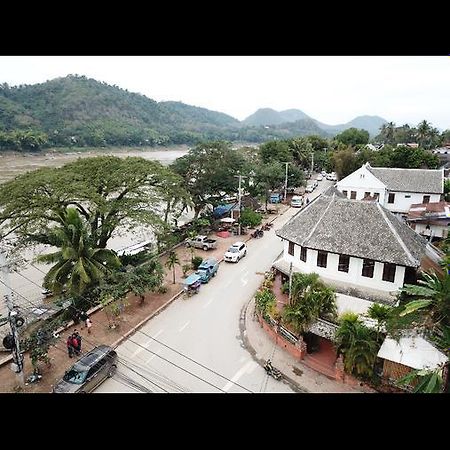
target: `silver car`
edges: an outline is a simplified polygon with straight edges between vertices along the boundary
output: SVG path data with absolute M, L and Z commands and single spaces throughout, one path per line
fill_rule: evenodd
M 117 353 L 113 348 L 106 345 L 100 345 L 87 353 L 82 357 L 67 371 L 63 377 L 53 388 L 53 393 L 85 393 L 93 391 L 98 385 L 106 379 L 113 376 L 117 368 Z

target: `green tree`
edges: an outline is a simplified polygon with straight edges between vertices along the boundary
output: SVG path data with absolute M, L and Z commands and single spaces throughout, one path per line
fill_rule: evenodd
M 75 208 L 88 224 L 93 247 L 105 248 L 109 239 L 116 229 L 129 230 L 143 223 L 157 231 L 164 228 L 163 213 L 159 211 L 159 205 L 164 203 L 168 198 L 189 200 L 189 196 L 182 186 L 181 178 L 158 162 L 134 157 L 121 158 L 109 156 L 92 158 L 82 158 L 57 169 L 44 168 L 23 174 L 2 185 L 0 192 L 0 237 L 15 232 L 19 246 L 23 247 L 35 242 L 52 244 L 45 241 L 45 232 L 53 226 L 62 224 L 61 213 L 67 207 Z
M 75 208 L 67 208 L 61 215 L 61 225 L 48 231 L 45 242 L 58 247 L 57 251 L 36 257 L 38 262 L 54 264 L 44 278 L 43 286 L 58 294 L 66 289 L 68 294 L 76 298 L 81 296 L 86 290 L 98 284 L 100 280 L 120 266 L 120 262 L 114 252 L 106 249 L 94 248 L 93 243 L 89 236 L 87 223 Z
M 335 171 L 339 179 L 343 178 L 350 174 L 359 168 L 357 157 L 354 151 L 350 148 L 346 148 L 333 153 L 332 159 L 333 159 Z
M 396 381 L 398 386 L 409 386 L 413 385 L 412 393 L 439 393 L 442 391 L 443 383 L 442 372 L 442 368 L 438 367 L 437 369 L 433 370 L 413 370 L 405 376 Z
M 274 141 L 270 141 L 263 144 L 259 147 L 259 152 L 261 161 L 266 164 L 271 163 L 275 161 L 282 162 L 289 162 L 293 159 L 291 150 L 290 152 L 288 141 L 282 140 L 283 141 L 278 140 Z
M 177 255 L 175 252 L 171 251 L 168 256 L 168 258 L 166 262 L 166 266 L 171 270 L 173 271 L 173 283 L 174 285 L 176 281 L 175 278 L 175 271 L 176 265 L 181 265 L 181 264 Z
M 240 222 L 242 226 L 249 227 L 255 227 L 261 224 L 262 218 L 261 214 L 258 213 L 249 208 L 244 208 L 242 212 L 241 213 L 239 221 Z
M 351 313 L 342 315 L 340 323 L 335 335 L 338 354 L 343 354 L 344 358 L 344 368 L 347 372 L 355 375 L 359 377 L 368 378 L 373 375 L 373 369 L 377 354 L 381 344 L 374 330 L 367 327 L 361 322 L 356 314 Z
M 232 150 L 230 144 L 223 142 L 207 142 L 198 145 L 194 148 L 190 150 L 188 154 L 176 160 L 170 167 L 184 179 L 183 185 L 188 193 L 189 191 L 194 207 L 194 218 L 197 218 L 202 210 L 208 205 L 217 206 L 227 195 L 236 194 L 238 187 L 238 180 L 236 177 L 242 170 L 245 164 L 244 158 L 239 152 Z
M 343 143 L 343 144 L 355 147 L 358 145 L 366 145 L 369 141 L 369 132 L 365 130 L 361 129 L 354 128 L 350 128 L 335 136 L 336 140 Z
M 284 318 L 287 322 L 291 323 L 298 331 L 303 332 L 307 331 L 310 325 L 320 317 L 325 317 L 334 320 L 337 316 L 336 295 L 333 289 L 327 286 L 320 280 L 318 275 L 314 273 L 309 274 L 297 273 L 292 274 L 291 299 L 290 305 L 286 306 L 283 312 Z
M 400 314 L 401 317 L 420 310 L 424 313 L 423 322 L 419 325 L 432 330 L 436 325 L 450 325 L 450 276 L 448 272 L 439 277 L 436 273 L 428 273 L 424 272 L 421 279 L 418 280 L 418 285 L 405 284 L 401 291 L 414 299 L 405 304 L 403 311 Z

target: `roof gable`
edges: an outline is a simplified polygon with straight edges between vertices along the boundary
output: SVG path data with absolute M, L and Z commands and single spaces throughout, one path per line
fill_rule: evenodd
M 386 185 L 369 170 L 368 169 L 368 164 L 366 163 L 361 167 L 341 180 L 337 182 L 337 187 L 340 189 L 344 189 L 352 187 L 360 187 L 376 189 L 385 189 Z

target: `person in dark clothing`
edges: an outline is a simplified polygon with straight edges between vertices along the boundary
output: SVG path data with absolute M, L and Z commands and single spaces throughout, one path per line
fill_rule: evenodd
M 77 356 L 80 354 L 81 350 L 81 343 L 82 339 L 77 330 L 74 330 L 74 332 L 72 335 L 72 343 L 74 351 L 74 352 Z
M 73 356 L 74 351 L 73 344 L 73 336 L 71 335 L 69 335 L 66 343 L 69 357 L 72 358 Z
M 86 312 L 82 311 L 81 312 L 79 317 L 82 322 L 87 326 L 86 323 L 87 318 L 88 320 L 88 316 Z

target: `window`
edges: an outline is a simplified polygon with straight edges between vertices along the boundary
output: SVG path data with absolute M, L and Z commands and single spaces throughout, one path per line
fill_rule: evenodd
M 295 244 L 293 242 L 289 242 L 288 250 L 288 254 L 293 255 L 294 255 L 294 248 Z
M 374 268 L 375 262 L 372 260 L 368 259 L 364 259 L 363 261 L 362 276 L 366 277 L 373 278 Z
M 411 198 L 411 195 L 405 195 L 405 198 Z
M 394 282 L 396 270 L 396 266 L 395 264 L 385 263 L 384 265 L 382 279 L 383 281 Z
M 351 191 L 350 199 L 356 199 L 356 191 Z
M 326 268 L 327 266 L 327 258 L 328 252 L 318 251 L 317 260 L 317 266 L 320 267 Z
M 428 195 L 424 195 L 423 198 L 423 202 L 421 202 L 425 204 L 430 202 L 430 196 Z
M 379 197 L 379 193 L 377 192 L 374 193 L 374 198 L 378 200 Z
M 347 272 L 349 271 L 349 265 L 350 257 L 346 255 L 339 255 L 338 270 L 338 271 Z
M 306 262 L 307 256 L 307 248 L 302 246 L 301 249 L 300 256 L 300 260 L 304 262 Z
M 345 197 L 348 197 L 348 191 L 347 190 L 343 190 L 342 192 L 344 196 L 345 194 Z
M 370 192 L 365 192 L 364 195 L 365 199 L 367 197 L 370 197 Z
M 388 198 L 388 203 L 393 204 L 395 200 L 395 194 L 393 193 L 389 193 Z

